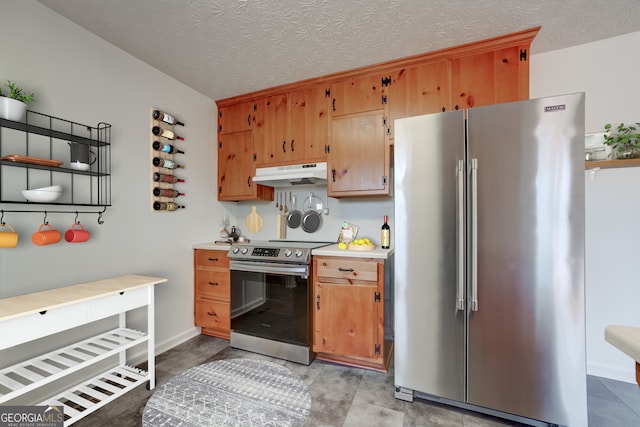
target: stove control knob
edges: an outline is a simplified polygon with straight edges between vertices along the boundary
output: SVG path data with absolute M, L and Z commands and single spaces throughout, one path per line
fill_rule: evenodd
M 248 251 L 248 247 L 247 249 L 246 247 L 242 249 L 241 253 L 244 255 L 246 255 Z
M 239 252 L 239 248 L 238 247 L 234 247 L 232 250 L 233 254 L 237 254 Z
M 290 249 L 286 249 L 284 254 L 286 258 L 287 257 L 288 258 L 292 255 L 292 251 Z
M 302 257 L 303 253 L 302 250 L 298 249 L 297 249 L 295 253 L 296 258 L 298 258 Z

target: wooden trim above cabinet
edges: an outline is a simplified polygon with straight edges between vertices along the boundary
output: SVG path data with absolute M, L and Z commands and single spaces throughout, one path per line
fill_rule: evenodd
M 383 73 L 432 61 L 447 59 L 494 50 L 501 48 L 526 44 L 530 44 L 541 28 L 540 26 L 522 31 L 456 46 L 425 53 L 365 66 L 345 71 L 273 87 L 262 90 L 215 101 L 218 107 L 234 104 L 245 101 L 250 101 L 272 95 L 308 87 L 312 85 L 327 84 L 343 79 L 377 72 Z M 530 56 L 530 52 L 526 52 L 526 61 Z

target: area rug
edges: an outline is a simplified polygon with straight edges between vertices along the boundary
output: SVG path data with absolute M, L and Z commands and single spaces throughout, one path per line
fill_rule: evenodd
M 174 377 L 157 389 L 147 402 L 143 414 L 142 425 L 147 427 L 206 426 L 302 426 L 310 412 L 311 400 L 308 387 L 297 375 L 281 365 L 268 361 L 249 359 L 229 359 L 215 361 L 194 367 Z

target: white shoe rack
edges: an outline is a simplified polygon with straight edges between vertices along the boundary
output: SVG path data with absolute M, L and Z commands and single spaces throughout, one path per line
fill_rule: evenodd
M 166 279 L 144 276 L 130 275 L 0 300 L 0 350 L 80 326 L 87 323 L 115 315 L 119 315 L 119 327 L 18 363 L 0 370 L 0 405 L 9 404 L 11 400 L 112 357 L 119 357 L 118 366 L 103 371 L 99 374 L 37 404 L 42 405 L 63 406 L 65 416 L 65 427 L 92 413 L 141 384 L 146 383 L 149 390 L 155 388 L 153 285 L 166 281 Z M 143 343 L 147 344 L 147 371 L 126 365 L 126 350 Z M 145 306 L 147 310 L 147 332 L 126 328 L 126 311 Z

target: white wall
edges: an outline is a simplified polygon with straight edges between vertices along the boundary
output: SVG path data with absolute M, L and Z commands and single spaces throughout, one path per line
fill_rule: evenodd
M 640 287 L 638 281 L 638 246 L 640 242 L 640 226 L 636 223 L 640 208 L 640 193 L 637 186 L 640 181 L 640 168 L 609 169 L 598 171 L 593 181 L 589 179 L 589 172 L 585 172 L 586 200 L 586 293 L 587 371 L 591 374 L 635 383 L 633 360 L 604 341 L 604 328 L 609 324 L 622 324 L 640 327 Z M 640 56 L 635 53 L 640 43 L 640 32 L 575 47 L 531 56 L 531 98 L 575 92 L 586 92 L 586 132 L 601 132 L 605 123 L 638 122 L 640 118 L 637 98 L 640 93 L 638 74 L 640 67 Z

